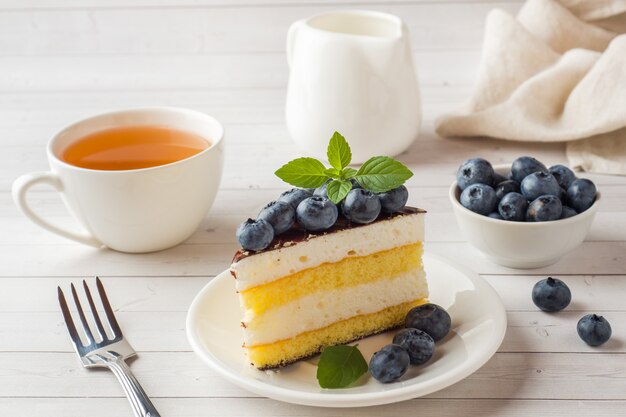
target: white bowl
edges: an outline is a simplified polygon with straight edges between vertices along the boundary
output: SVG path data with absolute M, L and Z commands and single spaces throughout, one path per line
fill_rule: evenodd
M 460 191 L 455 180 L 449 189 L 449 196 L 459 227 L 467 240 L 490 260 L 497 264 L 513 268 L 527 269 L 543 267 L 557 262 L 563 256 L 581 244 L 584 240 L 594 219 L 601 197 L 599 191 L 593 205 L 586 211 L 570 218 L 560 220 L 544 222 L 514 222 L 495 219 L 475 213 L 461 205 L 459 201 Z M 511 165 L 499 165 L 493 168 L 500 174 L 506 174 Z

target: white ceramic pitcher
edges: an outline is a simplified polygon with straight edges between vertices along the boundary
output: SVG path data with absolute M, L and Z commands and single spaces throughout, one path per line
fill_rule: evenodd
M 420 94 L 412 58 L 408 31 L 400 18 L 385 13 L 369 11 L 336 11 L 313 16 L 293 23 L 289 30 L 287 40 L 287 55 L 290 71 L 286 108 L 287 127 L 294 141 L 314 156 L 325 157 L 328 141 L 334 131 L 340 132 L 350 142 L 354 163 L 360 163 L 375 155 L 396 155 L 408 148 L 418 135 L 421 119 Z

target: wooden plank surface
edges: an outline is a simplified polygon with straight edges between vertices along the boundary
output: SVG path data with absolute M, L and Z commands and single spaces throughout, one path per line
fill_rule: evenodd
M 342 409 L 303 407 L 259 398 L 238 398 L 234 400 L 227 398 L 157 398 L 154 402 L 163 415 L 182 417 L 239 417 L 252 415 L 262 417 L 269 416 L 292 417 L 361 417 L 365 413 L 382 417 L 396 417 L 400 415 L 414 415 L 418 409 L 420 414 L 442 417 L 479 417 L 490 416 L 513 417 L 558 416 L 585 417 L 626 417 L 626 401 L 572 400 L 510 400 L 424 399 L 412 400 L 391 406 L 381 406 L 364 409 Z M 43 414 L 68 417 L 129 417 L 127 400 L 120 398 L 42 398 L 35 401 L 31 398 L 11 398 L 0 402 L 0 412 L 7 413 L 18 409 L 22 417 L 39 417 Z
M 443 390 L 430 394 L 426 398 L 519 399 L 589 399 L 624 400 L 623 388 L 626 383 L 626 370 L 623 365 L 626 355 L 622 353 L 519 353 L 498 352 L 483 367 L 467 378 Z M 107 371 L 88 371 L 78 368 L 79 363 L 74 352 L 0 352 L 0 382 L 5 397 L 62 397 L 71 391 L 73 397 L 95 397 L 99 398 L 124 396 L 118 383 Z M 232 397 L 236 398 L 257 396 L 226 381 L 217 373 L 205 365 L 191 352 L 143 352 L 131 364 L 133 371 L 151 397 Z M 587 363 L 593 359 L 593 367 Z
M 291 23 L 301 18 L 325 11 L 345 9 L 346 5 L 319 4 L 288 5 L 270 4 L 246 7 L 246 13 L 241 13 L 241 6 L 206 7 L 132 8 L 89 8 L 69 10 L 36 10 L 18 12 L 0 12 L 1 42 L 3 55 L 109 55 L 122 51 L 127 55 L 184 54 L 217 54 L 283 52 L 286 32 Z M 459 49 L 476 49 L 483 37 L 482 25 L 485 14 L 494 7 L 513 13 L 519 9 L 519 2 L 493 2 L 457 3 L 428 2 L 409 4 L 369 4 L 366 8 L 396 14 L 403 19 L 412 36 L 412 45 L 415 50 Z M 356 3 L 349 6 L 357 9 L 366 5 Z M 154 30 L 160 27 L 169 27 L 177 30 Z M 80 38 L 74 35 L 77 29 L 81 34 Z
M 31 9 L 39 10 L 94 9 L 120 9 L 124 10 L 131 9 L 160 8 L 181 8 L 185 9 L 194 8 L 216 8 L 229 7 L 234 5 L 245 10 L 251 7 L 273 7 L 277 5 L 288 6 L 331 6 L 340 2 L 328 2 L 321 0 L 179 0 L 57 0 L 53 2 L 44 0 L 1 0 L 0 5 L 0 10 L 15 11 L 21 12 Z M 396 0 L 391 4 L 420 4 L 441 3 L 448 4 L 452 7 L 467 3 L 476 4 L 505 3 L 501 0 Z M 344 0 L 340 3 L 353 7 L 361 5 L 369 7 L 380 7 L 382 2 L 378 0 Z M 511 0 L 507 2 L 520 5 L 523 0 Z

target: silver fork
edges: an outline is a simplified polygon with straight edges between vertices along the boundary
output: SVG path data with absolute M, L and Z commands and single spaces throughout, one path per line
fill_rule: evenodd
M 104 310 L 109 327 L 113 335 L 112 339 L 107 335 L 97 311 L 89 288 L 83 279 L 83 285 L 99 338 L 95 338 L 87 321 L 76 291 L 74 284 L 71 284 L 71 291 L 84 332 L 87 341 L 86 345 L 82 342 L 73 320 L 62 290 L 58 286 L 58 300 L 75 350 L 79 356 L 83 366 L 87 368 L 94 367 L 105 367 L 112 371 L 121 384 L 130 403 L 136 417 L 161 417 L 124 360 L 135 355 L 135 351 L 125 339 L 115 317 L 100 279 L 96 277 L 97 288 Z

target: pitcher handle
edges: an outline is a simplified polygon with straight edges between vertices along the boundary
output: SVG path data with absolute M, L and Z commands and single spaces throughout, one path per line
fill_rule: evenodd
M 287 61 L 289 68 L 291 68 L 293 56 L 293 50 L 298 30 L 303 24 L 304 20 L 295 21 L 289 28 L 287 35 L 287 42 L 286 49 Z
M 44 184 L 52 187 L 58 192 L 63 191 L 63 184 L 59 177 L 51 172 L 38 172 L 23 175 L 14 181 L 12 188 L 12 195 L 15 203 L 23 214 L 36 224 L 45 229 L 64 237 L 91 246 L 100 247 L 104 245 L 88 232 L 79 233 L 64 229 L 49 222 L 41 217 L 32 210 L 28 204 L 26 197 L 29 189 L 36 184 Z

